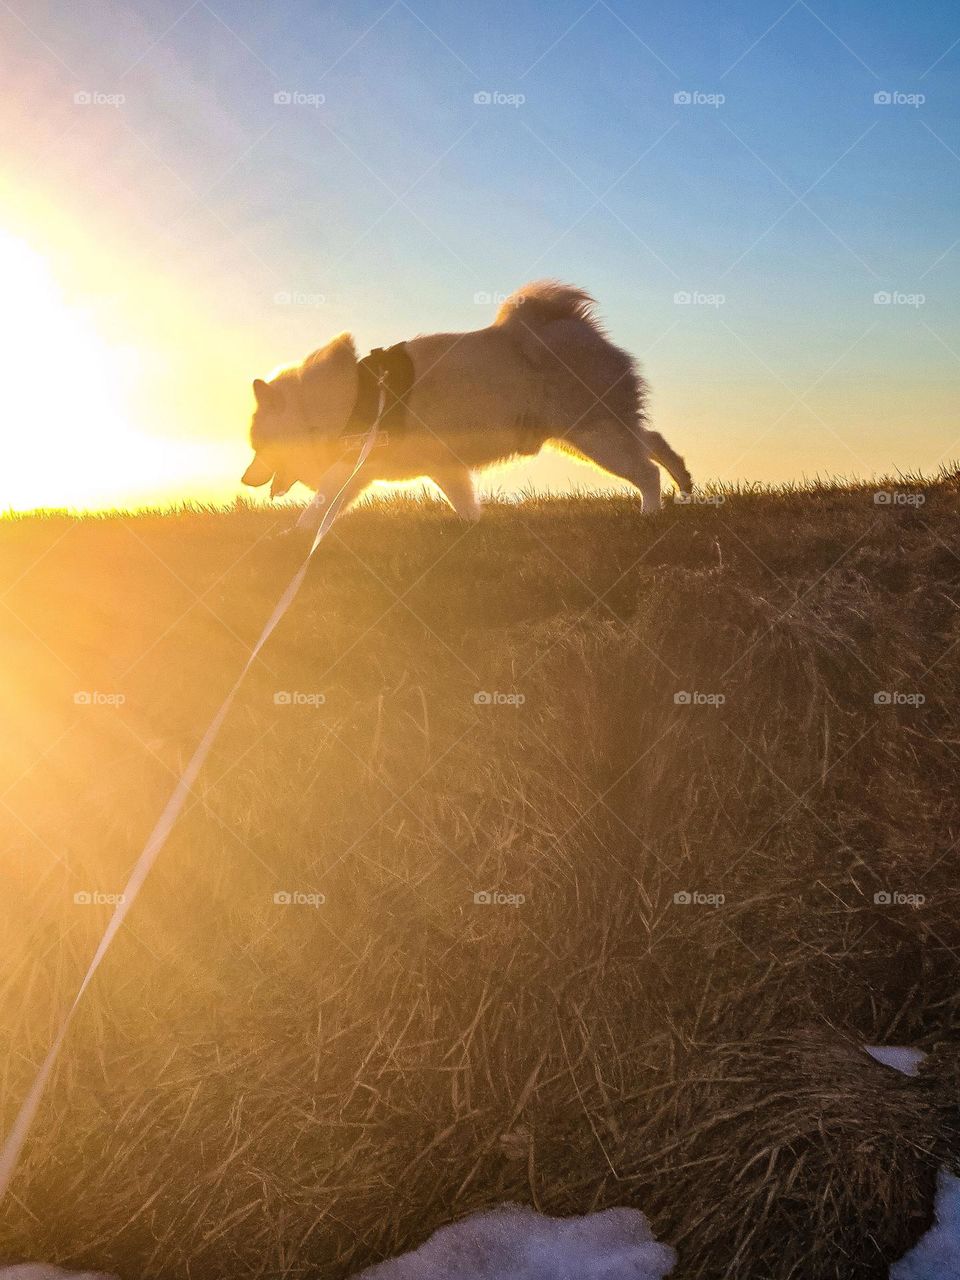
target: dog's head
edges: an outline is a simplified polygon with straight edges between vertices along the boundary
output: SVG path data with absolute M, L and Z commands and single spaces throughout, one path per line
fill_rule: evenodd
M 253 384 L 255 407 L 250 427 L 250 439 L 256 455 L 241 479 L 244 484 L 256 487 L 271 483 L 271 498 L 282 496 L 298 481 L 316 489 L 324 473 L 340 456 L 339 440 L 357 397 L 358 381 L 356 352 L 351 335 L 341 334 L 326 346 L 313 353 L 299 368 L 284 371 L 268 382 L 257 378 Z

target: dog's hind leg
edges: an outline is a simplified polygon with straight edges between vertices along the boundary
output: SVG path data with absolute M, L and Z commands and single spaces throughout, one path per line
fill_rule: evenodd
M 476 496 L 472 475 L 466 466 L 450 466 L 442 468 L 434 468 L 429 477 L 441 491 L 451 506 L 464 521 L 475 524 L 481 517 L 481 508 Z
M 562 440 L 602 469 L 633 484 L 641 492 L 644 514 L 661 510 L 661 486 L 659 470 L 642 439 L 615 421 L 607 424 L 578 426 L 566 433 Z
M 641 437 L 643 443 L 652 458 L 666 469 L 681 493 L 688 494 L 692 491 L 693 482 L 683 458 L 674 451 L 660 433 L 643 429 Z

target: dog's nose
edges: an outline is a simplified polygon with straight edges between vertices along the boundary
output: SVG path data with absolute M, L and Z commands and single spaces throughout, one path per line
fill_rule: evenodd
M 269 482 L 275 473 L 256 455 L 242 476 L 242 483 L 252 487 L 259 487 Z

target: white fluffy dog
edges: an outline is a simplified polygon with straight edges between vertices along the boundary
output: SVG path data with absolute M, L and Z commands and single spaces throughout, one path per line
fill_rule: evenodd
M 631 482 L 642 493 L 644 511 L 660 510 L 660 463 L 684 492 L 690 492 L 692 481 L 682 458 L 646 423 L 646 386 L 631 356 L 611 343 L 595 317 L 593 300 L 582 290 L 553 281 L 529 284 L 506 300 L 491 326 L 475 331 L 422 336 L 358 360 L 352 336 L 343 334 L 270 381 L 255 380 L 256 408 L 249 431 L 256 456 L 242 478 L 247 485 L 271 484 L 271 496 L 283 495 L 297 480 L 319 492 L 300 522 L 318 524 L 327 501 L 347 483 L 344 502 L 351 501 L 374 480 L 432 479 L 464 520 L 480 518 L 471 472 L 511 458 L 536 454 L 547 441 Z M 377 446 L 352 478 L 360 441 L 385 403 Z

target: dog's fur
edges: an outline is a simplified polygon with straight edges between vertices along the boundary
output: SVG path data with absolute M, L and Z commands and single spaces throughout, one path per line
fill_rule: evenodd
M 631 357 L 609 341 L 595 317 L 593 298 L 575 287 L 548 281 L 529 284 L 504 301 L 492 325 L 477 331 L 421 336 L 405 344 L 415 370 L 402 432 L 390 434 L 387 446 L 375 448 L 351 480 L 357 449 L 347 450 L 341 437 L 358 392 L 357 355 L 351 335 L 345 333 L 269 382 L 255 381 L 256 410 L 249 430 L 256 457 L 242 479 L 249 485 L 271 484 L 271 496 L 280 496 L 298 480 L 319 492 L 300 522 L 319 522 L 325 503 L 349 480 L 345 500 L 352 500 L 375 480 L 432 479 L 464 520 L 480 518 L 471 471 L 516 457 L 535 455 L 547 441 L 635 484 L 642 494 L 644 511 L 658 511 L 661 501 L 658 463 L 665 467 L 682 492 L 690 492 L 692 482 L 683 461 L 659 434 L 648 429 L 645 411 L 646 385 Z

